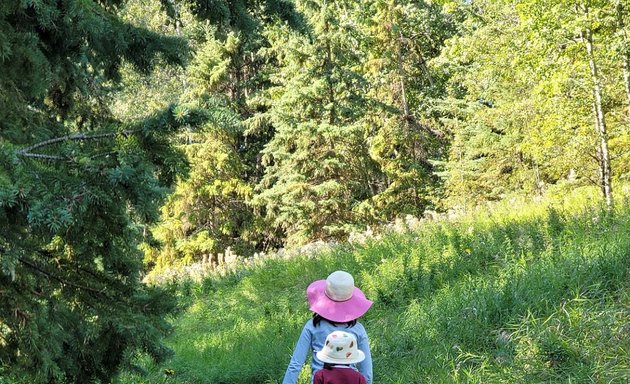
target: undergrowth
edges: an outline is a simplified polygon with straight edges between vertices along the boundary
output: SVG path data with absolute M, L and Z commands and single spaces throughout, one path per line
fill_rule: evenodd
M 144 373 L 124 373 L 118 383 L 280 383 L 303 324 L 310 316 L 305 299 L 306 285 L 340 268 L 353 273 L 356 283 L 375 303 L 362 320 L 371 339 L 375 384 L 413 383 L 625 383 L 630 375 L 630 206 L 620 203 L 613 213 L 594 205 L 574 202 L 562 204 L 506 205 L 489 213 L 479 213 L 450 221 L 427 222 L 419 231 L 392 235 L 360 245 L 343 245 L 316 257 L 300 257 L 289 260 L 272 259 L 257 267 L 231 273 L 228 277 L 210 277 L 202 283 L 182 283 L 178 290 L 188 310 L 173 321 L 177 331 L 168 340 L 176 355 L 165 364 L 157 365 L 140 356 L 135 361 Z M 299 383 L 310 383 L 306 366 Z

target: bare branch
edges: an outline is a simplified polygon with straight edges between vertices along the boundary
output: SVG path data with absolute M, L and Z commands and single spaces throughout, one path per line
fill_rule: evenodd
M 119 133 L 115 132 L 108 132 L 110 133 L 105 133 L 87 136 L 85 133 L 70 135 L 54 138 L 40 142 L 18 151 L 20 155 L 29 153 L 35 149 L 50 145 L 61 142 L 68 141 L 77 141 L 96 140 L 104 138 L 116 136 Z
M 429 126 L 429 125 L 419 122 L 416 118 L 411 112 L 409 115 L 402 115 L 403 119 L 417 129 L 419 128 L 429 133 L 438 139 L 443 139 L 444 137 L 444 133 Z
M 625 151 L 623 152 L 610 157 L 610 161 L 615 160 L 619 158 L 624 157 L 630 154 L 630 151 Z
M 60 156 L 32 153 L 22 153 L 20 150 L 16 153 L 21 156 L 26 157 L 36 158 L 48 160 L 56 160 L 67 161 L 68 159 L 69 158 Z
M 18 156 L 28 157 L 49 160 L 69 161 L 69 158 L 60 156 L 37 153 L 32 153 L 33 150 L 58 143 L 68 141 L 80 141 L 99 140 L 114 137 L 120 134 L 126 137 L 137 131 L 129 131 L 117 132 L 111 132 L 89 135 L 82 133 L 53 138 L 32 145 L 16 152 Z
M 90 159 L 95 159 L 101 157 L 105 157 L 110 155 L 114 155 L 118 153 L 119 152 L 113 151 L 108 151 L 110 152 L 99 153 L 101 154 L 96 154 L 91 156 Z

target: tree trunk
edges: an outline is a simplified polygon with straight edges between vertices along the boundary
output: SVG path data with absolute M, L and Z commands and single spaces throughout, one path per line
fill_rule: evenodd
M 332 48 L 330 42 L 327 42 L 326 47 L 326 68 L 327 74 L 326 74 L 328 90 L 328 101 L 330 105 L 329 120 L 329 125 L 334 125 L 336 120 L 335 117 L 335 103 L 334 84 L 332 79 L 333 73 L 333 61 Z
M 587 55 L 592 78 L 592 88 L 594 99 L 595 126 L 599 140 L 600 170 L 600 182 L 604 197 L 608 208 L 611 209 L 613 205 L 613 194 L 611 182 L 611 175 L 610 156 L 608 148 L 608 140 L 607 129 L 602 104 L 602 94 L 600 80 L 594 54 L 594 49 L 591 29 L 587 28 L 582 33 L 582 37 L 586 45 Z
M 406 75 L 403 65 L 402 46 L 404 38 L 401 31 L 399 34 L 396 53 L 397 53 L 397 66 L 401 96 L 401 105 L 404 115 L 405 121 L 408 121 L 411 115 L 409 107 L 407 100 L 406 93 L 405 81 Z

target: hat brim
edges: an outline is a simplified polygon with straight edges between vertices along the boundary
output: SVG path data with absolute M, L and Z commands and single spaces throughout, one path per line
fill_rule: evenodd
M 358 363 L 364 360 L 365 356 L 364 352 L 360 350 L 355 350 L 356 357 L 349 359 L 336 359 L 325 354 L 321 351 L 317 352 L 316 355 L 317 359 L 324 363 L 337 364 L 353 364 Z
M 326 280 L 317 280 L 309 285 L 307 289 L 307 300 L 309 304 L 309 309 L 328 320 L 335 322 L 348 322 L 357 319 L 365 314 L 374 302 L 367 299 L 363 293 L 359 288 L 355 287 L 351 298 L 345 301 L 335 301 L 329 298 L 325 293 L 326 287 Z

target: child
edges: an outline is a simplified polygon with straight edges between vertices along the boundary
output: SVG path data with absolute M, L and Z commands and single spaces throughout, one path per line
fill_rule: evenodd
M 329 275 L 326 280 L 318 280 L 310 284 L 307 289 L 307 299 L 310 309 L 313 313 L 313 318 L 306 323 L 297 342 L 289 364 L 286 371 L 282 384 L 296 384 L 298 377 L 309 351 L 312 353 L 311 364 L 312 379 L 317 371 L 323 368 L 323 362 L 317 358 L 316 352 L 322 350 L 327 336 L 334 331 L 344 331 L 355 336 L 360 350 L 364 353 L 364 358 L 359 366 L 359 372 L 365 376 L 367 384 L 372 384 L 372 362 L 367 334 L 363 325 L 356 320 L 365 314 L 374 302 L 367 299 L 361 290 L 355 287 L 353 277 L 345 271 L 335 271 Z
M 361 362 L 366 358 L 364 352 L 357 348 L 357 342 L 356 338 L 353 334 L 341 331 L 335 331 L 327 336 L 324 348 L 320 351 L 316 353 L 317 358 L 324 363 L 324 369 L 318 370 L 315 374 L 313 384 L 367 384 L 366 380 L 363 375 L 350 367 L 350 364 Z

